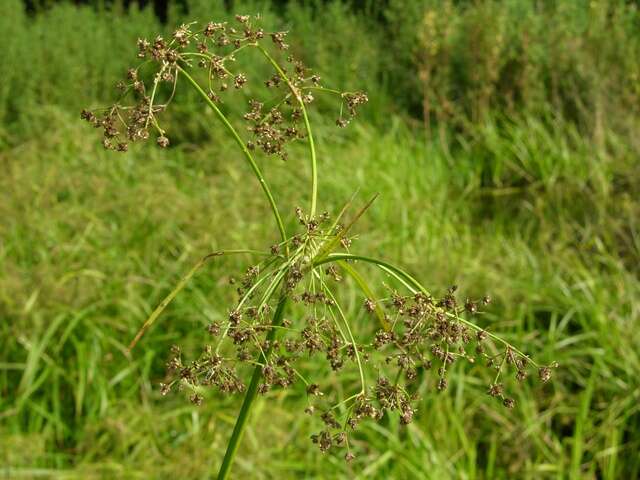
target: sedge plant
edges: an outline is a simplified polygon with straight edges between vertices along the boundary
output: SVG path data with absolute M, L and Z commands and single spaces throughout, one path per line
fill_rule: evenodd
M 328 87 L 289 51 L 286 32 L 265 33 L 257 24 L 260 18 L 238 14 L 233 24 L 211 22 L 199 28 L 196 22 L 178 27 L 170 38 L 138 39 L 140 65 L 127 71 L 127 79 L 117 85 L 122 92 L 116 103 L 106 109 L 82 112 L 81 117 L 102 130 L 104 148 L 126 152 L 130 143 L 155 138 L 159 147 L 168 148 L 170 141 L 160 122 L 160 114 L 169 107 L 178 88 L 192 88 L 214 114 L 218 127 L 234 141 L 240 154 L 249 165 L 271 211 L 278 240 L 262 250 L 245 249 L 221 250 L 204 256 L 154 310 L 130 344 L 131 350 L 186 284 L 206 262 L 227 255 L 245 255 L 254 259 L 236 282 L 237 298 L 224 321 L 208 324 L 201 355 L 188 361 L 176 345 L 167 364 L 167 378 L 159 387 L 163 395 L 175 390 L 187 391 L 193 404 L 203 402 L 202 388 L 212 387 L 223 393 L 244 396 L 217 478 L 227 479 L 257 396 L 302 384 L 308 398 L 307 413 L 318 418 L 321 429 L 310 437 L 322 452 L 340 449 L 348 462 L 356 456 L 351 438 L 363 421 L 380 421 L 386 415 L 399 415 L 401 424 L 410 424 L 416 412 L 418 385 L 432 375 L 434 388 L 440 391 L 448 388 L 448 374 L 454 362 L 483 363 L 495 372 L 487 392 L 511 409 L 516 402 L 504 392 L 502 377 L 511 371 L 522 382 L 534 368 L 542 382 L 550 380 L 552 365 L 541 365 L 502 338 L 478 325 L 472 318 L 490 298 L 458 300 L 454 286 L 437 299 L 414 276 L 390 262 L 351 250 L 352 227 L 371 205 L 374 198 L 356 210 L 353 197 L 335 216 L 318 210 L 318 162 L 309 112 L 316 94 L 334 96 L 340 109 L 336 124 L 345 128 L 368 99 L 364 92 L 345 92 Z M 288 231 L 275 197 L 257 161 L 258 154 L 287 160 L 287 145 L 292 142 L 306 143 L 310 168 L 308 209 L 295 208 L 297 231 Z M 272 72 L 262 82 L 264 98 L 251 98 L 240 122 L 230 119 L 220 104 L 233 99 L 229 92 L 243 89 L 248 82 L 257 82 L 235 68 L 237 55 L 256 55 Z M 338 400 L 321 381 L 310 380 L 301 368 L 304 359 L 322 357 L 330 369 L 339 373 L 349 369 L 357 373 L 358 383 L 353 394 Z M 371 332 L 355 332 L 354 321 L 340 302 L 340 283 L 350 280 L 362 294 L 362 310 L 377 325 Z M 383 296 L 376 295 L 363 269 L 378 269 L 386 279 Z M 246 368 L 253 369 L 249 379 L 243 378 Z

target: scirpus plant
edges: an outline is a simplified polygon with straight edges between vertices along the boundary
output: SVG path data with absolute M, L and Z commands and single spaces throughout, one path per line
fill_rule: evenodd
M 103 144 L 107 149 L 127 151 L 129 143 L 149 139 L 154 131 L 158 146 L 166 148 L 171 143 L 158 118 L 167 109 L 183 82 L 196 91 L 218 119 L 218 125 L 231 137 L 250 166 L 272 212 L 279 239 L 263 251 L 246 249 L 218 251 L 203 257 L 158 306 L 130 344 L 131 349 L 201 266 L 214 257 L 241 254 L 258 257 L 237 282 L 238 299 L 224 321 L 209 324 L 202 354 L 195 360 L 185 361 L 179 347 L 173 347 L 166 381 L 159 386 L 163 395 L 175 388 L 189 390 L 192 403 L 202 403 L 202 387 L 214 387 L 223 393 L 244 394 L 244 399 L 217 478 L 227 478 L 256 396 L 277 388 L 288 388 L 302 382 L 309 398 L 306 412 L 319 418 L 323 428 L 310 437 L 322 452 L 342 448 L 347 462 L 355 458 L 349 437 L 363 420 L 377 420 L 396 410 L 403 425 L 411 422 L 416 412 L 417 387 L 432 370 L 436 390 L 447 389 L 449 368 L 455 361 L 482 362 L 497 372 L 487 391 L 511 409 L 515 400 L 505 395 L 501 376 L 510 368 L 521 381 L 535 368 L 541 381 L 549 381 L 553 365 L 544 367 L 498 336 L 485 330 L 470 319 L 491 299 L 458 301 L 453 286 L 440 298 L 435 298 L 421 283 L 404 270 L 388 262 L 350 251 L 350 230 L 374 200 L 350 215 L 351 199 L 335 217 L 317 210 L 318 183 L 316 149 L 308 110 L 313 105 L 314 95 L 331 94 L 339 100 L 338 126 L 345 128 L 368 98 L 363 92 L 344 92 L 328 88 L 301 61 L 288 54 L 287 32 L 266 33 L 256 25 L 258 18 L 238 14 L 234 24 L 212 22 L 198 28 L 196 23 L 180 26 L 170 38 L 139 39 L 138 54 L 142 65 L 128 70 L 126 81 L 120 82 L 121 97 L 113 106 L 99 111 L 83 110 L 81 117 L 104 131 Z M 287 144 L 294 141 L 307 143 L 311 174 L 308 210 L 295 209 L 300 230 L 288 232 L 270 187 L 256 160 L 257 152 L 287 160 Z M 240 131 L 218 105 L 228 93 L 257 81 L 234 69 L 236 56 L 257 54 L 273 71 L 263 82 L 269 100 L 251 99 L 244 117 L 247 133 Z M 333 372 L 351 368 L 358 372 L 359 386 L 354 394 L 338 401 L 320 383 L 307 378 L 297 367 L 301 360 L 314 356 L 324 357 Z M 362 309 L 379 325 L 373 335 L 354 331 L 335 291 L 347 276 L 362 293 Z M 377 297 L 360 270 L 366 266 L 378 269 L 388 278 L 385 297 Z M 239 365 L 249 365 L 254 371 L 247 385 L 238 369 Z M 290 320 L 284 314 L 292 303 L 305 312 Z M 136 102 L 123 103 L 130 95 Z

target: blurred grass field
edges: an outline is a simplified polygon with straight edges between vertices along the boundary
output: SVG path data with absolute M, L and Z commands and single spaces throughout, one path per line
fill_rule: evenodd
M 340 457 L 321 455 L 308 439 L 317 426 L 304 414 L 304 391 L 274 392 L 261 399 L 239 452 L 234 478 L 436 478 L 574 478 L 631 479 L 640 477 L 640 262 L 639 201 L 640 14 L 632 1 L 499 2 L 393 1 L 350 5 L 337 2 L 236 2 L 231 12 L 262 12 L 265 24 L 289 27 L 305 46 L 304 57 L 327 81 L 346 88 L 366 88 L 371 102 L 361 119 L 345 130 L 334 129 L 331 105 L 320 103 L 319 112 L 320 208 L 336 213 L 357 188 L 362 204 L 375 192 L 381 195 L 359 224 L 354 249 L 378 253 L 404 265 L 436 293 L 458 283 L 463 296 L 492 295 L 494 301 L 481 321 L 545 363 L 560 362 L 553 383 L 542 386 L 533 380 L 514 390 L 517 407 L 509 412 L 486 396 L 483 372 L 458 364 L 450 390 L 439 395 L 428 381 L 415 422 L 402 428 L 397 418 L 364 428 L 356 439 L 357 459 L 348 467 Z M 219 465 L 240 401 L 210 394 L 202 407 L 194 407 L 179 395 L 159 396 L 158 385 L 171 344 L 196 348 L 209 321 L 225 316 L 232 294 L 227 278 L 249 263 L 240 257 L 209 265 L 198 274 L 129 358 L 124 348 L 157 303 L 201 256 L 217 248 L 266 248 L 276 240 L 255 183 L 233 146 L 212 129 L 213 120 L 194 97 L 182 95 L 168 125 L 174 146 L 166 151 L 142 146 L 120 156 L 101 150 L 98 135 L 77 119 L 80 108 L 106 102 L 113 94 L 112 85 L 133 61 L 136 37 L 167 30 L 184 19 L 210 20 L 230 15 L 219 2 L 189 1 L 189 12 L 174 5 L 164 26 L 149 9 L 55 4 L 28 16 L 19 0 L 4 0 L 0 6 L 0 31 L 4 45 L 0 72 L 0 478 L 204 478 Z M 291 226 L 308 176 L 302 145 L 287 163 L 267 158 L 260 161 Z M 343 292 L 356 328 L 367 328 L 355 289 Z M 334 380 L 336 389 L 348 388 L 348 380 Z M 324 365 L 307 366 L 325 376 Z

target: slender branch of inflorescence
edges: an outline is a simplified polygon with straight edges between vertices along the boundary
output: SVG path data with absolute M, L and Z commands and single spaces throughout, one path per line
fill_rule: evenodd
M 316 214 L 317 194 L 318 186 L 316 153 L 313 135 L 306 107 L 299 89 L 293 85 L 292 81 L 288 77 L 279 65 L 264 47 L 258 44 L 256 45 L 259 51 L 267 58 L 279 75 L 286 83 L 301 109 L 306 131 L 311 165 L 311 197 L 310 216 L 314 217 Z
M 210 108 L 214 111 L 243 153 L 260 184 L 260 185 L 266 196 L 274 216 L 283 241 L 287 240 L 287 236 L 283 222 L 278 210 L 275 200 L 268 184 L 265 178 L 249 150 L 235 129 L 226 117 L 187 71 L 177 64 L 177 69 L 192 85 L 207 103 Z

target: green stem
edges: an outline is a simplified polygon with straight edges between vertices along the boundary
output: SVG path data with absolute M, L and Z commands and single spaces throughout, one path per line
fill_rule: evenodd
M 413 277 L 403 270 L 393 265 L 383 261 L 369 257 L 360 255 L 337 253 L 332 253 L 313 262 L 313 266 L 316 267 L 327 263 L 351 260 L 358 260 L 376 265 L 382 270 L 391 275 L 402 283 L 413 293 L 417 291 L 429 296 L 429 292 Z M 477 331 L 482 331 L 494 340 L 508 347 L 522 357 L 527 359 L 536 369 L 540 366 L 527 355 L 500 337 L 482 328 L 470 321 L 449 312 L 445 312 L 447 316 L 453 317 L 469 327 Z
M 231 124 L 226 117 L 215 104 L 207 95 L 201 87 L 189 73 L 179 65 L 175 66 L 187 79 L 204 99 L 219 118 L 232 136 L 242 151 L 248 161 L 268 200 L 283 241 L 287 241 L 287 237 L 284 226 L 273 196 L 269 187 L 261 171 L 247 147 L 235 129 Z
M 254 370 L 249 387 L 246 392 L 233 432 L 229 441 L 225 455 L 218 474 L 218 480 L 224 480 L 228 478 L 233 462 L 236 453 L 238 448 L 250 413 L 257 394 L 259 384 L 262 378 L 262 365 L 257 365 Z M 271 328 L 268 333 L 266 339 L 269 343 L 265 352 L 260 354 L 258 361 L 259 364 L 266 365 L 272 350 L 272 344 L 277 332 L 277 328 Z M 272 327 L 279 326 L 282 322 L 282 318 L 287 301 L 287 297 L 283 294 L 280 298 L 271 325 Z
M 301 109 L 307 134 L 311 163 L 311 198 L 310 217 L 314 217 L 316 213 L 317 195 L 317 163 L 315 146 L 309 119 L 308 114 L 301 95 L 299 89 L 294 86 L 282 69 L 265 48 L 258 44 L 256 46 L 268 60 L 272 65 L 279 75 L 285 82 L 296 99 Z

